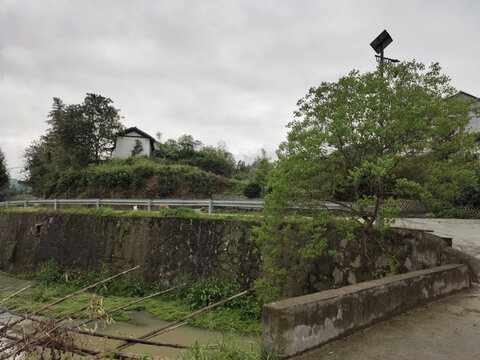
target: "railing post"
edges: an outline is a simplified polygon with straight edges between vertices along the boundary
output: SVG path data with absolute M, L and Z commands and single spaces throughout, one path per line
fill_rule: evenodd
M 209 199 L 208 210 L 208 214 L 211 215 L 212 215 L 213 207 L 213 203 L 211 199 Z
M 54 209 L 56 212 L 57 208 L 57 199 L 54 199 Z
M 151 210 L 151 199 L 148 199 L 147 210 L 149 213 Z
M 100 199 L 96 199 L 96 208 L 98 211 L 100 204 Z
M 24 208 L 27 208 L 27 200 L 24 200 Z
M 8 208 L 8 201 L 5 202 L 5 207 Z

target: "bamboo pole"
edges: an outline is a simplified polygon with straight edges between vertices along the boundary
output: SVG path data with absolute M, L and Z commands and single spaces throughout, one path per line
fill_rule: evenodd
M 212 304 L 199 310 L 194 312 L 168 324 L 158 329 L 152 331 L 138 338 L 139 339 L 148 339 L 157 335 L 162 331 L 167 329 L 181 322 L 191 318 L 199 314 L 216 307 L 232 300 L 238 297 L 243 296 L 251 292 L 247 290 L 220 301 L 214 304 Z M 111 351 L 115 351 L 122 350 L 135 344 L 131 342 L 126 342 L 117 346 L 113 349 L 109 351 L 97 355 L 91 360 L 97 360 L 104 356 L 108 355 Z
M 169 289 L 158 292 L 136 300 L 108 311 L 103 315 L 107 315 L 108 315 L 116 312 L 130 306 L 148 299 L 154 297 L 165 294 L 185 285 L 187 283 L 183 283 L 179 285 Z M 79 325 L 77 326 L 80 327 L 84 326 L 87 324 L 100 318 L 102 315 L 93 318 L 86 321 Z
M 100 281 L 96 283 L 83 288 L 51 303 L 39 309 L 34 311 L 27 315 L 22 317 L 18 320 L 0 329 L 0 333 L 3 332 L 27 319 L 29 319 L 33 316 L 57 304 L 67 300 L 90 289 L 109 281 L 115 278 L 137 269 L 141 266 L 137 266 L 114 275 L 106 279 Z M 9 348 L 14 346 L 19 342 L 10 344 L 9 344 L 0 349 L 0 354 L 2 354 Z M 1 355 L 0 360 L 4 360 L 5 356 Z M 75 311 L 68 315 L 70 315 L 76 312 Z M 32 333 L 28 336 L 31 337 Z
M 140 344 L 156 346 L 162 347 L 166 347 L 184 349 L 189 347 L 185 345 L 166 343 L 153 341 L 137 338 L 130 337 L 126 337 L 103 333 L 93 332 L 71 328 L 67 328 L 68 331 L 74 332 L 83 335 L 99 337 L 108 339 L 125 341 Z
M 47 305 L 46 305 L 39 309 L 34 311 L 29 314 L 23 319 L 21 319 L 9 325 L 11 327 L 45 310 L 51 307 L 69 299 L 72 297 L 82 293 L 90 289 L 109 281 L 115 278 L 137 269 L 141 266 L 137 266 L 129 269 L 93 284 L 86 287 L 70 294 Z M 4 330 L 6 329 L 2 329 L 2 331 Z
M 185 285 L 185 283 L 179 285 L 169 289 L 158 292 L 136 300 L 124 305 L 120 306 L 109 311 L 105 313 L 105 315 L 110 314 L 150 298 L 164 294 L 174 290 Z M 48 331 L 45 335 L 48 336 L 54 331 L 60 327 L 59 323 L 72 316 L 77 313 L 81 312 L 94 304 L 102 300 L 101 298 L 93 303 L 87 304 L 87 305 L 68 314 L 56 321 L 56 326 Z M 83 326 L 99 318 L 99 315 L 83 323 L 78 326 Z M 5 350 L 16 345 L 22 341 L 16 341 L 16 342 L 0 350 Z M 64 327 L 63 329 L 70 331 L 82 333 L 74 329 Z M 40 323 L 44 323 L 44 322 L 34 318 L 30 317 L 30 320 L 35 321 Z M 24 315 L 16 313 L 15 315 L 27 319 Z M 33 336 L 38 332 L 36 331 L 33 332 L 35 333 L 29 334 L 29 338 Z M 16 353 L 22 352 L 23 347 L 18 349 Z M 169 346 L 170 344 L 163 345 L 157 344 L 157 346 Z M 117 340 L 127 340 L 127 338 L 120 338 Z M 96 336 L 95 334 L 89 333 L 87 334 L 91 335 Z M 152 341 L 152 345 L 156 345 Z M 109 338 L 106 336 L 99 336 L 104 337 Z
M 70 345 L 65 347 L 65 350 L 74 354 L 86 357 L 90 355 L 95 355 L 103 351 L 107 351 L 104 349 L 88 348 L 76 345 Z M 143 355 L 138 354 L 134 353 L 125 352 L 121 352 L 116 354 L 120 358 L 126 360 L 131 360 L 133 359 L 138 360 L 143 358 Z M 17 330 L 12 334 L 5 334 L 2 336 L 10 340 L 15 341 L 22 338 L 22 337 Z M 153 356 L 153 360 L 162 360 L 162 357 Z M 34 346 L 45 346 L 39 342 L 38 344 L 31 344 Z M 13 355 L 14 354 L 9 354 L 9 357 Z
M 27 336 L 23 333 L 23 337 L 21 337 L 15 341 L 7 345 L 0 349 L 1 354 L 5 354 L 5 351 L 25 341 L 25 344 L 17 349 L 13 354 L 7 355 L 10 357 L 20 353 L 29 345 L 28 339 L 33 338 L 39 331 L 38 329 L 34 329 L 34 331 Z M 101 298 L 93 303 L 88 304 L 83 307 L 72 312 L 68 314 L 56 321 L 56 326 L 43 335 L 44 336 L 50 337 L 50 333 L 57 329 L 59 327 L 58 323 L 59 323 L 70 317 L 76 313 L 80 312 L 86 309 L 94 304 L 100 302 Z M 29 320 L 41 324 L 47 324 L 47 322 L 30 316 Z M 20 313 L 10 311 L 10 313 L 21 318 L 26 319 L 26 316 Z M 2 360 L 6 357 L 3 355 L 0 358 Z M 45 345 L 48 345 L 48 341 Z
M 19 290 L 16 292 L 7 297 L 0 301 L 0 305 L 1 305 L 7 301 L 11 298 L 24 291 L 31 287 L 31 285 L 29 285 L 23 288 L 24 289 Z

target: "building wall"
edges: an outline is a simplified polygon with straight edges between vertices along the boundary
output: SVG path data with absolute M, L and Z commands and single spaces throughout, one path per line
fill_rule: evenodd
M 471 132 L 479 132 L 480 130 L 480 116 L 476 115 L 473 111 L 469 114 L 471 118 L 469 123 L 467 126 L 467 130 Z M 462 92 L 459 96 L 460 99 L 472 100 L 472 97 L 464 95 Z M 478 101 L 477 105 L 480 109 L 480 101 Z
M 146 138 L 135 132 L 133 132 L 124 136 L 117 138 L 115 149 L 113 153 L 113 157 L 118 158 L 127 158 L 131 156 L 131 152 L 136 144 L 136 140 L 140 141 L 143 147 L 143 152 L 137 156 L 150 156 L 151 154 L 150 140 Z

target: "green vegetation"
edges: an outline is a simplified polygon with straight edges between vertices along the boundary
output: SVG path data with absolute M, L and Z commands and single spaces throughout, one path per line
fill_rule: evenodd
M 260 197 L 262 193 L 262 189 L 260 185 L 257 183 L 253 181 L 251 182 L 249 182 L 245 187 L 242 194 L 248 198 L 258 198 Z
M 105 161 L 97 165 L 93 164 L 85 168 L 80 169 L 68 168 L 61 172 L 54 181 L 45 185 L 46 194 L 52 195 L 65 194 L 68 198 L 77 196 L 84 197 L 140 197 L 149 198 L 195 196 L 202 197 L 210 197 L 213 193 L 236 192 L 241 191 L 243 184 L 202 170 L 196 167 L 184 165 L 169 165 L 160 160 L 144 158 L 130 158 L 125 160 L 117 159 Z
M 308 276 L 310 269 L 328 249 L 327 240 L 332 229 L 349 240 L 367 240 L 374 229 L 385 230 L 399 211 L 399 198 L 421 198 L 433 212 L 442 213 L 443 209 L 463 205 L 476 205 L 480 197 L 480 167 L 474 137 L 464 130 L 469 121 L 472 103 L 457 98 L 447 76 L 443 75 L 437 63 L 427 68 L 422 64 L 413 61 L 396 64 L 380 64 L 376 71 L 362 74 L 355 70 L 333 83 L 323 83 L 309 91 L 298 103 L 295 119 L 290 123 L 287 141 L 281 144 L 277 154 L 279 159 L 270 177 L 271 192 L 265 196 L 265 223 L 256 229 L 256 242 L 260 246 L 265 275 L 255 283 L 262 301 L 271 301 L 285 296 L 300 295 L 302 279 Z M 323 210 L 325 201 L 350 203 L 352 207 L 343 213 L 343 219 Z M 286 266 L 291 258 L 297 259 L 292 266 Z M 290 218 L 296 218 L 295 225 L 289 224 Z
M 49 195 L 45 192 L 58 178 L 60 173 L 65 169 L 72 167 L 76 169 L 82 168 L 92 163 L 97 163 L 106 156 L 108 149 L 113 146 L 117 133 L 124 128 L 120 121 L 119 110 L 113 107 L 112 100 L 96 94 L 87 94 L 82 104 L 66 105 L 58 98 L 54 98 L 53 105 L 47 121 L 49 127 L 46 134 L 41 137 L 39 141 L 34 142 L 25 150 L 25 169 L 28 173 L 28 178 L 26 182 L 32 189 L 35 194 Z
M 168 321 L 172 321 L 242 291 L 239 285 L 222 281 L 215 277 L 211 277 L 193 282 L 186 278 L 178 279 L 177 284 L 186 282 L 186 285 L 162 296 L 152 298 L 129 307 L 128 311 L 145 310 L 157 318 Z M 61 269 L 55 261 L 51 260 L 38 266 L 36 272 L 23 274 L 19 277 L 38 281 L 31 291 L 20 294 L 9 301 L 8 306 L 16 306 L 19 312 L 30 312 L 61 297 L 112 275 L 110 271 L 104 270 L 100 274 Z M 162 290 L 159 286 L 139 281 L 127 274 L 123 279 L 110 281 L 98 287 L 91 292 L 78 295 L 47 310 L 41 314 L 46 316 L 61 317 L 98 299 L 103 296 L 103 306 L 106 311 L 130 302 L 139 298 Z M 210 329 L 245 334 L 260 333 L 260 308 L 254 296 L 249 295 L 237 299 L 188 320 L 189 325 Z M 113 314 L 113 320 L 130 321 L 128 313 L 120 312 Z M 76 318 L 89 318 L 91 309 L 73 316 Z
M 5 198 L 5 191 L 8 187 L 9 183 L 9 175 L 5 158 L 5 156 L 2 150 L 0 148 L 0 201 L 3 201 Z
M 7 260 L 12 261 L 14 261 L 16 256 L 17 244 L 16 240 L 6 247 L 6 256 Z
M 124 127 L 120 121 L 119 110 L 113 106 L 112 100 L 96 94 L 87 94 L 82 104 L 65 105 L 59 98 L 54 98 L 52 107 L 47 120 L 48 127 L 47 132 L 25 150 L 25 170 L 27 174 L 26 185 L 30 186 L 33 194 L 42 197 L 80 197 L 84 196 L 107 197 L 145 197 L 152 198 L 175 197 L 209 197 L 213 194 L 241 195 L 246 180 L 253 180 L 262 187 L 262 196 L 265 192 L 266 175 L 272 166 L 262 149 L 262 155 L 249 166 L 242 160 L 236 164 L 233 155 L 228 151 L 224 142 L 220 141 L 217 147 L 205 146 L 190 135 L 182 135 L 177 140 L 171 139 L 163 141 L 159 132 L 152 158 L 142 157 L 143 145 L 137 140 L 129 158 L 125 160 L 112 160 L 110 155 L 117 136 L 122 134 Z M 5 173 L 0 165 L 0 186 Z M 0 151 L 0 161 L 4 156 Z
M 201 347 L 197 341 L 182 359 L 187 360 L 272 360 L 280 358 L 273 352 L 269 351 L 260 345 L 256 348 L 246 349 L 227 341 L 221 343 L 219 348 L 214 351 Z
M 186 208 L 176 208 L 155 210 L 150 212 L 146 210 L 117 210 L 111 207 L 102 206 L 97 209 L 94 207 L 87 207 L 75 205 L 62 205 L 55 213 L 62 213 L 85 214 L 97 216 L 141 217 L 175 217 L 192 218 L 196 217 L 212 219 L 222 219 L 226 220 L 230 219 L 240 221 L 261 221 L 263 217 L 260 211 L 253 210 L 252 212 L 241 210 L 234 212 L 230 211 L 224 212 L 220 208 L 213 214 L 209 216 L 205 209 L 203 212 L 198 212 L 192 209 Z M 4 212 L 8 213 L 13 212 L 53 212 L 52 207 L 38 206 L 28 208 L 16 207 L 0 208 L 0 212 Z
M 235 160 L 233 156 L 227 149 L 226 145 L 221 141 L 217 147 L 209 146 L 204 146 L 201 141 L 195 139 L 190 135 L 181 135 L 178 140 L 170 139 L 162 143 L 160 133 L 157 133 L 157 139 L 156 148 L 154 153 L 154 157 L 164 159 L 167 163 L 172 164 L 191 165 L 199 168 L 205 171 L 210 172 L 228 178 L 232 176 L 235 169 Z

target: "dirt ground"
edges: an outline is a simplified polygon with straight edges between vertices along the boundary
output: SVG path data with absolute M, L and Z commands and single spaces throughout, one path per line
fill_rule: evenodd
M 471 288 L 454 295 L 433 302 L 390 319 L 347 337 L 330 343 L 296 357 L 296 360 L 318 359 L 325 360 L 398 360 L 402 359 L 443 360 L 480 360 L 480 284 L 474 284 Z M 397 220 L 394 226 L 431 230 L 436 234 L 453 238 L 453 246 L 480 259 L 480 220 L 446 219 L 430 219 L 410 218 Z

